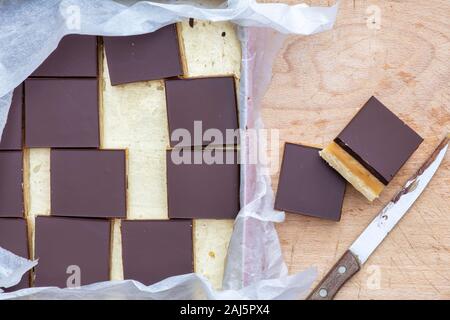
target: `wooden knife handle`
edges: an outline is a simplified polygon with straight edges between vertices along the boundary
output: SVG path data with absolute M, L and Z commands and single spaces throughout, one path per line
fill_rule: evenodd
M 319 284 L 308 297 L 307 300 L 331 300 L 345 283 L 355 274 L 360 270 L 360 265 L 357 259 L 348 249 L 345 253 L 333 267 Z

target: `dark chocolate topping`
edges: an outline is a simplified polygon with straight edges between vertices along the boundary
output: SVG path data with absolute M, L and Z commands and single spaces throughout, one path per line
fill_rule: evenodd
M 100 217 L 126 217 L 126 155 L 124 150 L 91 150 L 55 149 L 51 151 L 51 214 L 59 216 Z
M 0 134 L 1 139 L 0 142 L 0 150 L 22 150 L 22 124 L 23 102 L 23 86 L 22 84 L 14 90 L 10 109 L 8 115 L 7 121 L 2 135 Z
M 176 150 L 171 151 L 167 151 L 167 177 L 168 209 L 170 218 L 188 218 L 211 219 L 234 219 L 239 211 L 239 192 L 240 182 L 239 164 L 237 164 L 237 152 L 232 150 L 226 152 L 219 150 L 215 151 L 218 159 L 223 159 L 223 164 L 208 164 L 203 162 L 202 164 L 175 164 L 172 160 L 171 153 L 176 153 L 186 155 L 192 159 L 197 158 L 202 158 L 206 151 Z M 235 162 L 232 164 L 226 164 L 225 162 L 227 155 Z
M 341 212 L 346 184 L 345 180 L 335 171 L 325 163 L 323 159 L 318 155 L 320 149 L 286 142 L 285 146 L 275 203 L 275 209 L 338 221 L 340 220 Z
M 75 276 L 80 275 L 80 284 L 85 285 L 97 282 L 109 280 L 110 263 L 111 226 L 109 220 L 94 219 L 47 217 L 40 216 L 36 218 L 35 241 L 35 255 L 39 262 L 36 268 L 35 286 L 55 286 L 63 288 L 67 286 L 68 280 L 70 284 L 76 283 L 71 281 Z M 80 272 L 75 271 L 78 267 Z
M 238 129 L 238 120 L 234 77 L 215 77 L 213 78 L 183 79 L 166 80 L 165 84 L 166 88 L 167 109 L 170 140 L 171 147 L 180 146 L 203 146 L 207 145 L 212 141 L 203 140 L 203 133 L 209 129 L 218 129 L 221 133 L 224 140 L 226 137 L 226 129 L 230 129 L 234 130 Z M 172 138 L 172 132 L 177 129 L 187 129 L 191 137 L 190 141 L 184 141 L 180 144 L 178 140 Z M 200 132 L 199 141 L 194 141 L 194 121 L 202 121 L 202 131 Z M 237 144 L 237 138 L 232 141 L 223 141 L 219 143 L 213 140 L 213 144 Z
M 161 79 L 180 75 L 183 73 L 182 68 L 176 25 L 174 24 L 162 28 L 152 33 L 133 36 L 124 36 L 104 37 L 104 43 L 110 77 L 112 85 L 141 81 Z
M 86 147 L 99 148 L 99 117 L 98 94 L 98 84 L 96 79 L 28 79 L 25 83 L 25 110 L 26 114 L 25 133 L 27 147 Z
M 192 230 L 192 220 L 171 220 L 169 221 L 122 221 L 121 234 L 122 232 L 122 250 L 124 273 L 124 278 L 139 281 L 146 285 L 150 285 L 171 276 L 189 273 L 193 273 L 193 253 Z
M 97 56 L 98 52 L 97 45 L 97 37 L 89 35 L 66 35 L 60 42 L 57 48 L 50 55 L 35 71 L 30 77 L 97 77 L 98 73 L 98 62 Z
M 23 191 L 22 187 L 23 179 L 23 155 L 21 151 L 0 151 L 0 217 L 23 217 L 24 208 L 23 199 Z
M 334 141 L 348 152 L 385 185 L 387 185 L 407 160 L 423 141 L 421 137 L 402 121 L 379 101 L 375 97 L 371 97 L 337 137 Z
M 12 252 L 13 253 L 26 259 L 29 259 L 27 225 L 25 219 L 15 218 L 0 218 L 0 247 Z M 27 272 L 23 277 L 21 281 L 17 285 L 10 288 L 3 290 L 6 292 L 12 292 L 21 289 L 29 287 L 29 275 Z
M 27 227 L 26 220 L 22 218 L 0 218 L 0 246 L 5 249 L 10 251 L 17 255 L 27 259 L 29 258 L 28 247 L 28 240 Z

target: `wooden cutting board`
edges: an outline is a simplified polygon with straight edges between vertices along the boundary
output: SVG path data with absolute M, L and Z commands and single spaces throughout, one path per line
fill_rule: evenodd
M 346 189 L 342 218 L 339 223 L 288 213 L 285 222 L 277 226 L 285 258 L 291 273 L 300 271 L 310 266 L 317 266 L 320 279 L 407 179 L 429 155 L 450 128 L 450 2 L 446 0 L 398 1 L 350 1 L 342 0 L 336 25 L 332 31 L 308 37 L 297 36 L 289 38 L 275 63 L 272 83 L 263 101 L 263 117 L 267 128 L 279 130 L 281 141 L 278 152 L 281 158 L 284 141 L 323 146 L 331 141 L 370 96 L 374 95 L 426 139 L 379 198 L 371 204 L 351 186 Z M 366 263 L 361 271 L 337 294 L 337 299 L 450 299 L 450 158 L 448 154 L 441 167 L 425 191 L 409 212 Z M 277 188 L 278 172 L 273 173 L 273 189 Z M 310 1 L 306 3 L 326 5 L 327 1 Z

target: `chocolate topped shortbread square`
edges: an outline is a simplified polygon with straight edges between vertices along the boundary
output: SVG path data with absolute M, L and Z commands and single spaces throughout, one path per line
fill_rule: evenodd
M 0 217 L 23 217 L 24 213 L 23 186 L 23 155 L 22 151 L 0 151 Z
M 130 279 L 139 281 L 146 285 L 150 285 L 168 277 L 194 272 L 193 261 L 192 220 L 186 220 L 152 221 L 148 220 L 135 221 L 124 220 L 121 226 L 123 267 L 124 275 L 124 279 Z
M 89 150 L 67 149 L 53 149 L 51 153 L 51 214 L 58 216 L 97 217 L 126 217 L 126 155 L 124 150 Z
M 345 180 L 341 177 L 321 159 L 318 153 L 320 149 L 312 147 L 294 144 L 286 142 L 285 146 L 275 203 L 275 209 L 295 213 L 338 221 L 340 220 L 341 212 L 346 184 Z
M 183 71 L 176 26 L 177 25 L 173 24 L 162 28 L 154 32 L 146 34 L 133 36 L 123 36 L 103 37 L 107 62 L 112 86 L 113 85 L 142 81 L 160 79 L 182 75 Z
M 14 90 L 10 108 L 8 114 L 7 120 L 4 129 L 3 134 L 0 134 L 0 150 L 21 150 L 22 148 L 23 133 L 22 126 L 23 102 L 23 85 L 21 84 Z
M 75 287 L 109 280 L 110 274 L 111 223 L 107 220 L 97 219 L 50 217 L 41 216 L 36 218 L 35 231 L 35 258 L 40 260 L 36 268 L 34 285 L 38 287 L 45 286 L 54 286 L 62 288 L 69 287 Z
M 239 198 L 239 183 L 240 179 L 239 166 L 237 162 L 237 152 L 233 150 L 214 150 L 212 157 L 218 161 L 213 162 L 209 157 L 212 151 L 192 150 L 185 149 L 177 150 L 167 151 L 167 181 L 168 203 L 168 212 L 169 218 L 226 219 L 234 219 L 240 209 Z
M 378 100 L 372 96 L 336 138 L 321 153 L 322 157 L 368 199 L 371 201 L 378 197 L 381 192 L 421 143 L 423 139 Z
M 98 61 L 97 57 L 98 53 L 97 44 L 97 37 L 89 35 L 66 35 L 60 42 L 58 46 L 42 64 L 32 73 L 31 77 L 97 77 L 98 73 Z
M 25 83 L 25 143 L 27 147 L 34 148 L 38 147 L 77 148 L 99 148 L 99 117 L 98 84 L 97 79 L 28 79 Z
M 232 77 L 212 77 L 210 78 L 184 79 L 165 80 L 167 106 L 168 122 L 171 147 L 201 146 L 205 146 L 209 144 L 220 145 L 234 145 L 238 143 L 237 137 L 232 134 L 239 128 L 238 121 L 238 116 L 234 78 Z M 227 129 L 231 134 L 232 140 L 227 142 Z M 184 133 L 188 133 L 187 137 L 179 137 Z M 221 140 L 217 140 L 216 133 L 220 135 Z M 208 134 L 213 135 L 208 138 Z M 197 121 L 197 129 L 195 124 Z

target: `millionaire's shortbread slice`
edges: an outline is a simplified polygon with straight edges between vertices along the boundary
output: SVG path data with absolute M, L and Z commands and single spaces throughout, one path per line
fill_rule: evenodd
M 36 218 L 35 233 L 35 258 L 40 260 L 35 269 L 34 285 L 39 287 L 46 286 L 53 286 L 74 288 L 85 285 L 110 280 L 111 230 L 110 220 L 104 219 L 61 217 L 47 217 L 41 216 Z
M 104 44 L 108 65 L 110 80 L 110 84 L 115 85 L 143 81 L 155 80 L 182 75 L 183 72 L 176 24 L 171 24 L 153 32 L 139 35 L 129 36 L 114 36 L 104 37 Z
M 325 160 L 370 201 L 376 199 L 382 191 L 421 143 L 423 139 L 378 100 L 372 96 L 336 138 L 324 149 L 320 153 L 321 157 Z
M 328 219 L 336 221 L 340 220 L 344 196 L 346 185 L 346 181 L 324 161 L 320 157 L 318 153 L 319 148 L 291 143 L 286 143 L 284 149 L 283 157 L 276 197 L 274 205 L 275 209 L 319 218 Z
M 29 148 L 99 148 L 99 113 L 98 90 L 98 82 L 96 78 L 34 78 L 25 81 L 25 145 Z
M 121 230 L 121 244 L 123 260 L 123 271 L 125 279 L 131 279 L 142 282 L 146 285 L 150 285 L 172 276 L 191 273 L 194 271 L 193 264 L 192 220 L 179 220 L 126 220 L 122 221 Z
M 126 172 L 126 152 L 122 150 L 100 150 L 78 149 L 52 149 L 50 165 L 51 169 L 51 216 L 99 218 L 126 218 L 126 187 L 127 183 Z
M 236 94 L 235 81 L 233 77 L 208 77 L 206 78 L 182 79 L 169 79 L 165 81 L 168 122 L 170 138 L 170 146 L 174 148 L 212 146 L 222 147 L 225 145 L 237 145 L 239 135 L 238 114 Z

